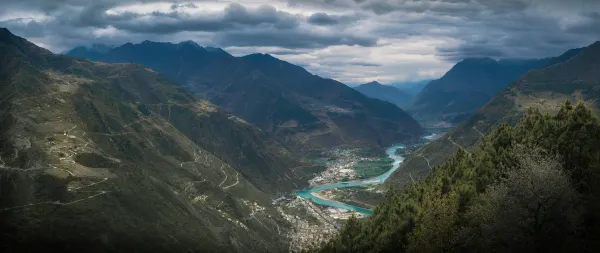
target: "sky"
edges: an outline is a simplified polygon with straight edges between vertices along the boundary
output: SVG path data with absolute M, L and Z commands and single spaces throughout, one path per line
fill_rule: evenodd
M 377 81 L 382 83 L 405 82 L 439 78 L 457 62 L 468 57 L 489 57 L 497 59 L 556 57 L 568 49 L 586 46 L 600 39 L 600 0 L 241 0 L 237 1 L 193 0 L 0 0 L 0 27 L 6 27 L 14 33 L 56 53 L 61 53 L 80 45 L 102 44 L 119 45 L 129 42 L 139 43 L 145 40 L 168 42 L 194 41 L 203 46 L 221 47 L 233 55 L 240 56 L 252 53 L 266 53 L 306 68 L 313 73 L 349 84 Z

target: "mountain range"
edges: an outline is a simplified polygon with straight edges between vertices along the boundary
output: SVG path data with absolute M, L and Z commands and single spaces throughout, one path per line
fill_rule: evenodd
M 428 122 L 444 121 L 453 124 L 457 124 L 465 120 L 478 109 L 517 78 L 531 70 L 540 69 L 564 61 L 577 54 L 582 49 L 573 49 L 558 57 L 539 59 L 511 60 L 495 60 L 488 58 L 470 58 L 461 61 L 454 66 L 441 78 L 428 83 L 426 87 L 416 96 L 410 109 L 411 115 L 417 119 Z
M 190 40 L 176 44 L 147 41 L 113 46 L 78 47 L 58 56 L 0 27 L 0 193 L 0 245 L 8 252 L 30 252 L 51 249 L 63 252 L 98 252 L 117 251 L 150 252 L 287 252 L 291 243 L 289 234 L 297 230 L 290 218 L 318 211 L 276 206 L 274 199 L 304 187 L 323 167 L 312 162 L 305 152 L 344 145 L 385 146 L 419 140 L 426 131 L 403 109 L 408 108 L 415 118 L 429 122 L 448 121 L 459 125 L 442 137 L 412 152 L 385 184 L 405 191 L 390 191 L 370 217 L 361 220 L 351 217 L 335 236 L 316 252 L 432 252 L 501 247 L 512 248 L 553 250 L 563 241 L 590 250 L 598 233 L 597 172 L 600 150 L 595 144 L 599 138 L 600 121 L 588 108 L 600 113 L 600 42 L 552 58 L 525 60 L 466 59 L 458 63 L 440 79 L 429 82 L 383 85 L 376 81 L 351 88 L 337 81 L 313 75 L 303 68 L 264 53 L 236 57 L 219 48 L 203 47 Z M 533 220 L 529 215 L 532 204 L 545 194 L 567 199 L 545 212 L 565 220 L 543 220 L 550 228 L 538 226 L 539 204 Z M 535 165 L 542 153 L 531 146 L 566 156 L 545 158 L 534 172 L 522 168 Z M 522 244 L 495 243 L 499 235 Z M 584 217 L 585 226 L 577 227 L 574 217 Z M 566 101 L 583 101 L 576 108 Z M 515 191 L 514 184 L 532 191 Z M 564 184 L 548 183 L 548 177 Z M 519 204 L 525 208 L 505 208 Z
M 63 252 L 106 252 L 113 251 L 152 252 L 281 252 L 287 250 L 286 230 L 291 226 L 270 201 L 294 189 L 305 188 L 312 164 L 304 161 L 267 133 L 207 101 L 198 99 L 175 82 L 144 66 L 132 64 L 109 64 L 53 54 L 0 27 L 0 168 L 0 242 L 4 251 L 13 252 L 45 251 L 49 248 Z
M 597 112 L 600 107 L 600 41 L 587 47 L 571 50 L 558 57 L 545 60 L 545 66 L 538 70 L 532 70 L 517 79 L 496 95 L 465 121 L 441 138 L 423 147 L 404 161 L 402 168 L 392 175 L 390 183 L 402 187 L 410 182 L 410 177 L 422 176 L 427 174 L 431 168 L 441 164 L 454 154 L 459 149 L 470 150 L 479 144 L 483 136 L 504 123 L 515 124 L 523 115 L 528 108 L 539 108 L 541 112 L 555 114 L 566 100 L 573 102 L 580 100 Z
M 505 87 L 513 80 L 532 69 L 538 68 L 543 66 L 545 62 L 534 60 L 512 61 L 498 61 L 488 58 L 466 59 L 458 63 L 449 70 L 444 76 L 439 79 L 431 81 L 416 97 L 412 104 L 411 111 L 413 116 L 421 120 L 429 120 L 436 121 L 445 120 L 454 123 L 459 123 L 465 114 L 469 115 L 483 105 L 491 98 Z M 459 119 L 454 120 L 455 116 Z
M 600 246 L 597 239 L 600 235 L 600 206 L 597 200 L 600 194 L 600 117 L 600 41 L 580 50 L 571 51 L 539 69 L 530 71 L 518 78 L 488 102 L 467 120 L 449 133 L 411 154 L 402 167 L 391 176 L 389 184 L 395 184 L 399 191 L 390 190 L 371 216 L 363 219 L 350 218 L 336 236 L 312 252 L 583 252 L 597 252 Z
M 267 132 L 274 134 L 287 143 L 302 147 L 330 147 L 343 144 L 374 145 L 385 146 L 402 141 L 414 140 L 425 132 L 422 127 L 405 112 L 391 103 L 370 98 L 335 80 L 323 78 L 312 74 L 300 67 L 266 54 L 253 54 L 241 57 L 234 57 L 221 49 L 204 47 L 190 41 L 176 44 L 145 41 L 139 44 L 127 44 L 117 47 L 96 60 L 111 63 L 138 63 L 165 75 L 182 84 L 185 89 L 193 93 L 198 97 L 206 99 Z

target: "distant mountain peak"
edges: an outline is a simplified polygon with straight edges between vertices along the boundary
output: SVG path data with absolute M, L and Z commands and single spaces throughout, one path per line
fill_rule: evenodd
M 382 84 L 377 81 L 373 81 L 371 82 L 363 84 L 366 85 L 377 85 L 379 86 L 384 85 Z
M 192 40 L 185 40 L 187 41 L 183 41 L 178 44 L 188 44 L 200 47 L 201 46 Z
M 182 47 L 186 46 L 190 46 L 194 48 L 200 49 L 204 49 L 204 48 L 195 42 L 191 40 L 186 40 L 188 41 L 183 41 L 178 44 L 178 45 Z
M 257 58 L 272 59 L 276 59 L 276 58 L 269 54 L 259 53 L 252 53 L 254 54 L 250 54 L 245 57 L 252 58 Z

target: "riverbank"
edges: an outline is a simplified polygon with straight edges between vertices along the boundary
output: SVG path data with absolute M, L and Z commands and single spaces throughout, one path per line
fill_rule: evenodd
M 331 207 L 344 209 L 349 211 L 367 214 L 372 214 L 372 210 L 356 206 L 350 205 L 329 199 L 321 198 L 317 192 L 330 189 L 354 187 L 359 186 L 373 185 L 382 184 L 399 166 L 404 159 L 404 157 L 395 154 L 397 149 L 404 148 L 404 145 L 399 144 L 391 147 L 386 150 L 387 156 L 393 160 L 391 169 L 385 173 L 376 177 L 362 180 L 357 180 L 337 183 L 319 186 L 296 192 L 296 195 L 300 197 L 306 198 L 318 204 Z M 316 195 L 312 193 L 317 193 Z
M 320 191 L 342 188 L 361 186 L 369 186 L 382 184 L 398 169 L 405 158 L 405 152 L 396 152 L 400 149 L 406 149 L 405 145 L 401 144 L 390 146 L 385 152 L 388 158 L 392 160 L 391 167 L 388 171 L 378 176 L 366 179 L 333 183 L 314 187 L 296 192 L 297 196 L 310 200 L 317 204 L 331 207 L 344 209 L 353 212 L 357 212 L 365 214 L 372 214 L 372 210 L 352 205 L 347 204 L 334 200 L 331 198 L 319 193 Z M 422 145 L 436 138 L 437 134 L 431 134 L 422 138 L 424 141 Z M 338 166 L 345 169 L 349 166 Z M 357 163 L 353 163 L 354 166 Z

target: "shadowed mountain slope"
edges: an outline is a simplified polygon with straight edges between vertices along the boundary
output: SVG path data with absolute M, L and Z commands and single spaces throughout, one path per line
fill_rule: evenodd
M 266 131 L 274 134 L 290 143 L 296 143 L 311 147 L 327 147 L 345 144 L 378 145 L 384 146 L 417 138 L 425 132 L 407 113 L 389 103 L 369 98 L 337 81 L 316 76 L 300 67 L 264 54 L 254 54 L 242 57 L 233 57 L 221 49 L 205 48 L 191 42 L 176 44 L 151 42 L 147 41 L 138 45 L 126 44 L 113 50 L 100 61 L 109 62 L 130 62 L 142 64 L 178 81 L 188 90 L 200 97 L 205 98 Z
M 437 121 L 441 120 L 459 124 L 462 114 L 469 115 L 483 105 L 512 81 L 530 70 L 542 67 L 546 61 L 538 60 L 509 60 L 498 61 L 488 58 L 481 58 L 479 59 L 466 59 L 458 63 L 441 78 L 430 82 L 417 96 L 414 100 L 411 109 L 412 114 L 419 119 L 433 121 Z M 452 119 L 457 117 L 457 121 Z
M 0 149 L 0 246 L 8 252 L 23 252 L 57 250 L 64 252 L 231 252 L 281 252 L 287 250 L 284 234 L 289 225 L 270 202 L 281 193 L 304 187 L 301 168 L 307 165 L 263 131 L 205 101 L 196 99 L 181 87 L 153 71 L 139 65 L 98 63 L 54 54 L 12 34 L 7 29 L 0 29 Z
M 468 119 L 443 137 L 425 146 L 405 160 L 401 169 L 392 175 L 390 182 L 402 187 L 410 181 L 410 174 L 422 176 L 429 172 L 429 167 L 434 167 L 444 162 L 461 147 L 468 151 L 480 143 L 482 135 L 487 134 L 503 123 L 515 124 L 523 115 L 525 110 L 531 107 L 540 109 L 543 113 L 547 112 L 552 114 L 557 112 L 566 100 L 572 101 L 581 100 L 588 106 L 597 112 L 600 107 L 600 42 L 597 42 L 583 49 L 572 50 L 560 57 L 554 58 L 556 63 L 539 70 L 532 70 L 515 81 L 488 102 Z M 559 58 L 564 59 L 563 63 L 555 59 Z

